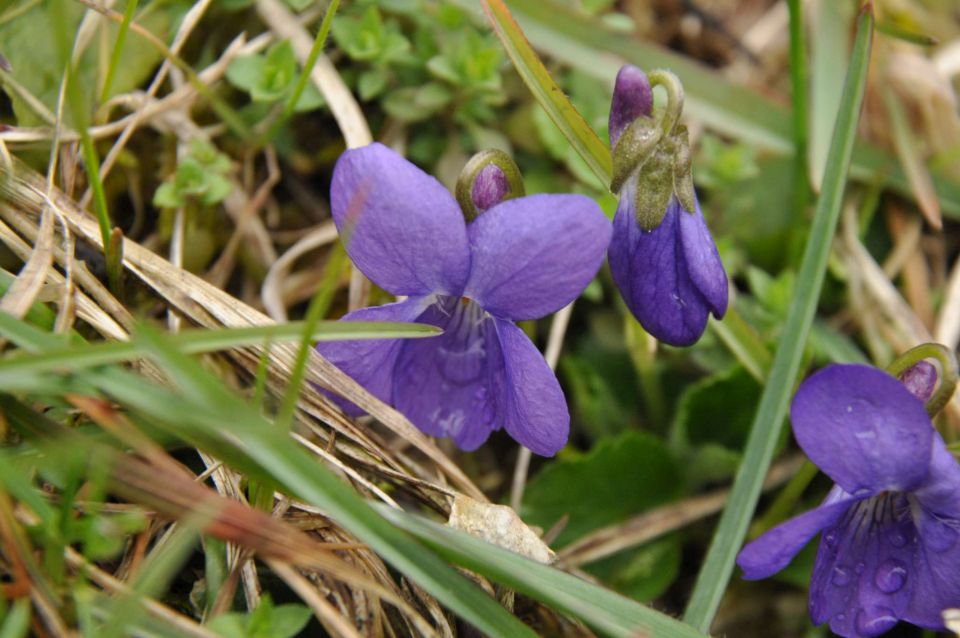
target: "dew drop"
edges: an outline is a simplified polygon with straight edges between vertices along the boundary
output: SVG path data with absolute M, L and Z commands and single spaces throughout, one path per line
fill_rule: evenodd
M 874 581 L 878 589 L 887 594 L 892 594 L 902 589 L 906 582 L 908 577 L 908 572 L 904 563 L 896 559 L 887 559 L 878 567 L 874 575 Z
M 835 566 L 833 570 L 831 581 L 833 585 L 840 587 L 844 587 L 850 584 L 851 576 L 849 568 L 839 566 Z
M 901 526 L 897 526 L 889 531 L 887 537 L 890 544 L 897 548 L 902 548 L 908 543 L 908 537 L 904 530 Z
M 824 536 L 824 540 L 827 546 L 831 549 L 835 549 L 838 543 L 838 539 L 839 535 L 835 529 L 830 529 Z
M 876 636 L 886 632 L 898 623 L 897 619 L 889 608 L 881 606 L 877 606 L 872 609 L 872 613 L 862 608 L 858 611 L 855 620 L 855 624 L 858 634 L 866 636 Z
M 856 564 L 855 569 L 855 571 L 858 575 L 863 573 L 864 570 L 866 565 L 864 561 L 860 561 Z

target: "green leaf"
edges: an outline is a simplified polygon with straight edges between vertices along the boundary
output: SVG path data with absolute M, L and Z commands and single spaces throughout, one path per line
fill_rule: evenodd
M 449 103 L 452 98 L 452 94 L 449 89 L 437 82 L 430 82 L 418 87 L 405 87 L 391 92 L 384 98 L 382 105 L 385 111 L 399 120 L 410 123 L 426 120 L 438 112 Z
M 285 604 L 274 607 L 268 633 L 262 634 L 264 638 L 292 638 L 300 633 L 312 616 L 311 610 L 303 605 L 291 604 Z
M 699 575 L 684 617 L 685 621 L 704 631 L 709 627 L 733 570 L 735 556 L 742 543 L 780 436 L 794 384 L 800 370 L 804 349 L 816 311 L 824 279 L 831 245 L 838 221 L 855 139 L 869 63 L 873 29 L 873 15 L 869 4 L 865 6 L 857 20 L 857 34 L 849 66 L 825 169 L 823 186 L 802 260 L 793 301 L 753 423 L 744 454 L 744 459 Z
M 385 42 L 385 30 L 380 13 L 375 6 L 370 6 L 360 19 L 344 16 L 332 23 L 332 33 L 337 44 L 353 59 L 359 61 L 372 61 L 378 58 L 383 51 Z
M 152 202 L 154 207 L 163 208 L 176 208 L 185 205 L 185 200 L 178 191 L 173 182 L 168 181 L 160 185 L 155 192 Z
M 259 82 L 263 74 L 266 63 L 264 56 L 257 54 L 252 54 L 248 55 L 236 57 L 228 66 L 226 74 L 228 81 L 236 87 L 250 93 Z
M 680 399 L 675 422 L 676 434 L 691 445 L 696 446 L 708 443 L 717 443 L 731 450 L 741 450 L 748 435 L 755 405 L 760 395 L 760 386 L 744 368 L 738 366 L 725 373 L 717 374 L 699 381 L 687 387 Z
M 562 458 L 544 467 L 529 483 L 524 493 L 522 516 L 528 522 L 546 529 L 552 526 L 565 516 L 570 518 L 555 544 L 562 546 L 597 528 L 624 520 L 630 516 L 678 497 L 682 492 L 682 482 L 678 467 L 665 443 L 657 437 L 640 431 L 629 431 L 617 437 L 602 440 L 586 454 L 571 458 Z
M 375 68 L 362 72 L 358 79 L 358 90 L 360 98 L 365 101 L 371 100 L 383 92 L 386 87 L 388 80 L 388 74 L 385 69 L 376 66 Z
M 282 40 L 270 48 L 266 55 L 261 75 L 251 92 L 251 96 L 255 101 L 272 102 L 282 99 L 292 88 L 297 76 L 297 63 L 291 43 L 287 40 Z

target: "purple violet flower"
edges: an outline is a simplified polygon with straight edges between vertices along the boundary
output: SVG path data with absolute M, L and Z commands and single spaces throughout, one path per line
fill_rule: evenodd
M 692 345 L 703 334 L 710 312 L 719 319 L 725 314 L 728 301 L 727 278 L 715 244 L 700 209 L 689 175 L 688 154 L 685 168 L 680 150 L 685 148 L 687 132 L 680 127 L 667 134 L 655 131 L 658 124 L 652 120 L 652 93 L 650 81 L 640 69 L 626 64 L 619 72 L 616 80 L 609 119 L 610 140 L 616 168 L 622 163 L 630 171 L 620 187 L 620 198 L 613 224 L 615 232 L 608 251 L 611 274 L 629 309 L 647 332 L 663 342 L 677 346 Z M 685 210 L 677 193 L 689 192 L 693 210 Z M 644 212 L 637 205 L 644 199 L 657 210 Z M 633 122 L 641 125 L 630 132 Z M 627 142 L 618 147 L 621 138 Z
M 941 611 L 960 605 L 960 468 L 931 422 L 922 401 L 897 379 L 878 369 L 860 365 L 830 365 L 807 379 L 800 387 L 790 408 L 795 439 L 810 459 L 837 483 L 817 508 L 777 526 L 744 547 L 736 560 L 747 579 L 764 579 L 783 569 L 811 538 L 822 532 L 810 586 L 809 609 L 814 624 L 828 622 L 832 631 L 848 638 L 878 636 L 902 620 L 927 628 L 942 628 Z
M 610 224 L 592 199 L 579 195 L 536 195 L 492 203 L 489 191 L 506 192 L 499 186 L 482 189 L 481 204 L 491 206 L 468 225 L 455 199 L 439 182 L 385 146 L 377 143 L 343 153 L 335 168 L 331 188 L 332 215 L 352 260 L 373 282 L 392 294 L 409 296 L 405 301 L 350 312 L 344 320 L 425 322 L 445 329 L 443 335 L 427 339 L 325 342 L 317 345 L 318 351 L 380 399 L 393 405 L 428 435 L 452 437 L 459 447 L 470 452 L 482 444 L 492 431 L 504 427 L 512 437 L 538 455 L 552 456 L 567 443 L 570 416 L 559 383 L 535 346 L 513 322 L 541 318 L 573 301 L 597 273 L 610 239 Z

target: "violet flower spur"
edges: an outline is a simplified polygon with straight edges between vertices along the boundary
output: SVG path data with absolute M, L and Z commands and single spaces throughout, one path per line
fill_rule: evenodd
M 901 619 L 926 628 L 942 628 L 941 611 L 960 604 L 960 468 L 931 422 L 924 405 L 901 381 L 878 369 L 860 365 L 832 365 L 811 376 L 800 386 L 790 409 L 795 438 L 809 458 L 837 483 L 817 508 L 777 526 L 743 548 L 736 560 L 747 579 L 763 579 L 783 569 L 811 538 L 822 532 L 810 586 L 809 609 L 814 624 L 828 622 L 832 631 L 844 637 L 871 637 L 887 632 Z
M 393 405 L 428 435 L 450 437 L 465 451 L 477 449 L 494 430 L 504 427 L 512 437 L 538 455 L 552 456 L 567 442 L 570 416 L 559 383 L 537 349 L 513 321 L 541 318 L 574 300 L 598 272 L 612 232 L 608 221 L 593 201 L 581 195 L 536 195 L 503 200 L 514 192 L 494 171 L 480 172 L 480 188 L 469 194 L 480 214 L 468 224 L 456 200 L 439 182 L 385 146 L 377 143 L 343 153 L 335 168 L 331 188 L 332 215 L 354 263 L 372 281 L 392 294 L 409 296 L 405 301 L 351 312 L 343 320 L 403 321 L 428 323 L 445 329 L 443 335 L 427 339 L 325 342 L 317 345 L 318 351 L 380 399 Z M 345 403 L 344 408 L 356 414 L 356 407 Z
M 652 85 L 641 69 L 627 65 L 621 68 L 616 80 L 609 119 L 609 132 L 614 164 L 612 190 L 620 195 L 609 252 L 611 274 L 629 309 L 646 331 L 663 342 L 677 346 L 691 345 L 703 334 L 710 313 L 721 319 L 729 302 L 727 278 L 715 244 L 703 218 L 692 182 L 686 128 L 677 125 L 682 104 L 682 89 L 673 74 L 660 71 L 650 75 L 667 87 L 670 100 L 660 120 L 652 119 Z

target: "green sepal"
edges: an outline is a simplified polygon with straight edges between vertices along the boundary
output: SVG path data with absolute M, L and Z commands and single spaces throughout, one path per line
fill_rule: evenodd
M 613 168 L 610 189 L 615 195 L 619 192 L 629 176 L 648 160 L 661 139 L 661 131 L 657 121 L 650 117 L 640 116 L 629 125 L 618 140 L 613 152 Z
M 639 169 L 634 201 L 636 218 L 641 228 L 646 231 L 651 231 L 657 228 L 662 222 L 674 191 L 673 166 L 672 153 L 661 146 L 653 154 Z
M 684 210 L 690 213 L 696 212 L 696 199 L 692 171 L 692 164 L 688 132 L 686 127 L 682 125 L 677 127 L 676 132 L 672 138 L 674 150 L 673 181 L 674 192 Z

